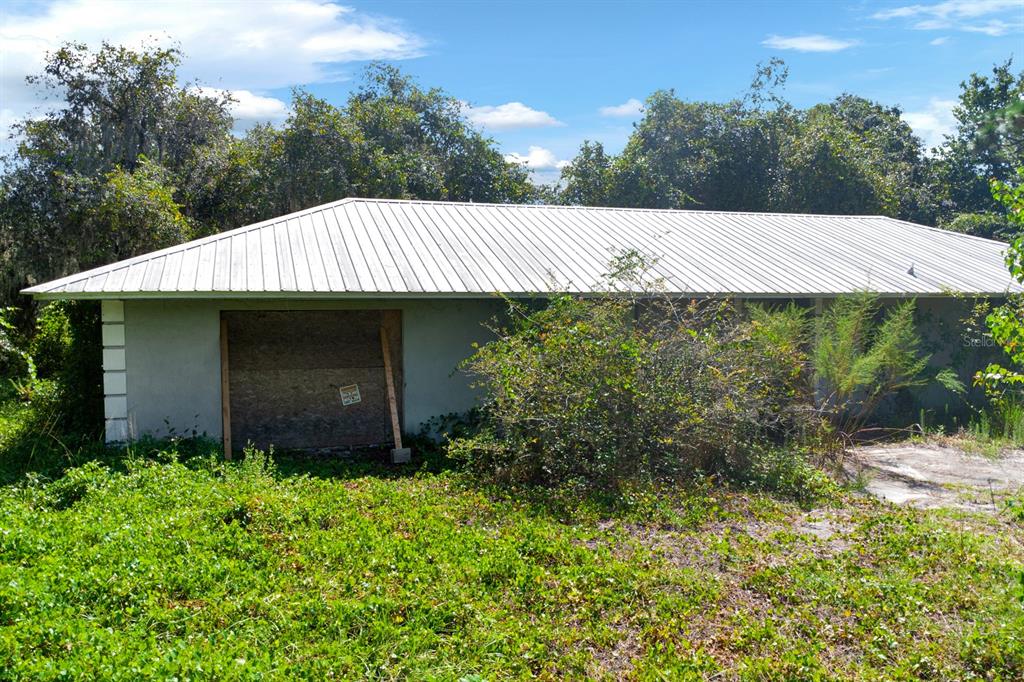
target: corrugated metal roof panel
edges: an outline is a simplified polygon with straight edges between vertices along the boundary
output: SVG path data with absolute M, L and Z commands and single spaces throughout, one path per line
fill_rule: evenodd
M 597 291 L 607 286 L 603 276 L 616 256 L 634 250 L 652 259 L 651 272 L 668 292 L 688 295 L 825 296 L 866 289 L 892 295 L 939 295 L 949 292 L 996 295 L 1024 289 L 1011 280 L 1003 262 L 1005 244 L 877 216 L 830 216 L 485 204 L 357 199 L 346 199 L 31 287 L 24 291 L 42 298 L 84 298 L 228 296 L 318 296 L 437 295 L 454 296 Z

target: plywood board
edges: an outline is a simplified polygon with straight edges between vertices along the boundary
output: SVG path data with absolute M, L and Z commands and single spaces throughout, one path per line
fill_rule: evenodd
M 382 324 L 387 331 L 397 386 L 401 386 L 401 319 L 399 311 L 350 311 L 232 311 L 223 313 L 228 325 L 232 432 L 236 447 L 250 441 L 259 447 L 318 449 L 389 443 L 392 439 L 388 400 L 380 336 Z M 401 410 L 400 390 L 397 402 Z

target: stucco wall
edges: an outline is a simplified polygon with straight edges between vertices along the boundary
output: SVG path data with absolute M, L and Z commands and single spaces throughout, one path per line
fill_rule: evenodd
M 486 340 L 487 332 L 483 324 L 503 311 L 499 300 L 434 300 L 371 300 L 350 302 L 205 300 L 177 301 L 124 301 L 128 428 L 131 439 L 144 435 L 164 437 L 172 430 L 180 435 L 196 431 L 214 438 L 221 437 L 219 323 L 221 310 L 302 310 L 379 308 L 402 309 L 404 385 L 403 430 L 414 433 L 425 420 L 441 413 L 466 411 L 477 401 L 466 376 L 456 371 L 457 364 L 472 353 L 472 342 Z
M 922 339 L 921 352 L 931 355 L 930 365 L 933 372 L 940 368 L 950 368 L 956 371 L 968 392 L 963 397 L 952 394 L 938 383 L 933 381 L 910 392 L 915 404 L 914 409 L 924 408 L 932 413 L 928 418 L 934 422 L 948 422 L 956 417 L 962 425 L 971 412 L 969 403 L 977 403 L 983 399 L 983 390 L 972 386 L 974 374 L 992 362 L 998 361 L 1003 355 L 1001 350 L 993 344 L 991 339 L 979 334 L 968 334 L 963 322 L 977 301 L 973 299 L 937 298 L 918 299 L 916 321 Z M 993 300 L 993 305 L 998 305 L 1001 301 Z

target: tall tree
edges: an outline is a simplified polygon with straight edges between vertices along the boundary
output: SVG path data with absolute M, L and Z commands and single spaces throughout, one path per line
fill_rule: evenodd
M 994 67 L 990 76 L 975 74 L 962 83 L 958 104 L 952 110 L 957 123 L 955 132 L 941 149 L 942 161 L 942 183 L 948 194 L 951 209 L 956 212 L 993 212 L 1004 214 L 1006 209 L 993 199 L 989 186 L 990 181 L 1009 182 L 1014 179 L 1015 170 L 1024 165 L 1024 126 L 1002 124 L 1001 114 L 1020 104 L 1024 97 L 1024 70 L 1014 74 L 1011 59 Z
M 218 230 L 352 196 L 490 202 L 522 202 L 537 196 L 526 169 L 506 162 L 492 141 L 468 124 L 461 103 L 437 89 L 425 90 L 395 68 L 375 63 L 367 69 L 361 86 L 341 108 L 298 88 L 292 93 L 291 114 L 279 129 L 263 124 L 250 129 L 242 140 L 204 148 L 199 157 L 205 171 L 188 188 L 186 206 L 202 211 L 201 222 L 213 222 Z
M 603 203 L 626 206 L 727 210 L 847 213 L 879 213 L 932 223 L 940 209 L 933 193 L 934 163 L 922 154 L 920 142 L 901 118 L 901 111 L 850 94 L 800 112 L 787 103 L 781 94 L 787 75 L 786 65 L 777 59 L 760 66 L 745 97 L 728 103 L 683 102 L 670 91 L 657 91 L 647 100 L 644 113 L 620 156 L 610 157 L 588 142 L 563 172 L 562 200 L 571 203 Z
M 564 187 L 559 198 L 569 205 L 600 206 L 609 205 L 612 191 L 612 158 L 605 153 L 603 145 L 599 142 L 584 141 L 576 157 L 561 171 L 561 178 L 564 183 Z
M 780 132 L 791 123 L 788 109 L 760 110 L 740 100 L 724 104 L 681 101 L 670 91 L 659 91 L 647 99 L 644 116 L 637 125 L 623 152 L 614 162 L 613 203 L 630 206 L 678 208 L 690 207 L 717 210 L 766 210 L 769 204 L 773 175 L 776 170 Z
M 48 94 L 60 97 L 62 104 L 35 120 L 24 121 L 17 128 L 18 145 L 15 154 L 6 160 L 0 208 L 0 241 L 4 255 L 0 261 L 6 298 L 22 285 L 114 260 L 189 237 L 192 229 L 174 198 L 174 184 L 191 173 L 197 150 L 227 137 L 232 123 L 226 98 L 204 96 L 191 87 L 179 85 L 175 75 L 180 56 L 176 49 L 147 48 L 137 51 L 104 43 L 95 53 L 80 44 L 69 44 L 48 56 L 43 73 L 28 79 Z
M 506 162 L 492 141 L 485 137 L 467 121 L 462 103 L 437 88 L 424 90 L 395 67 L 375 63 L 367 69 L 362 87 L 348 100 L 347 112 L 366 141 L 365 156 L 367 171 L 358 190 L 365 196 L 388 196 L 482 202 L 521 202 L 532 198 L 533 190 L 526 168 Z

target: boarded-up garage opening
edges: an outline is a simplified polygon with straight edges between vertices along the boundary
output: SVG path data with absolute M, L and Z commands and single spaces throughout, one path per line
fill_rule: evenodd
M 317 449 L 343 448 L 391 443 L 392 434 L 381 339 L 382 326 L 387 334 L 395 383 L 397 406 L 401 414 L 402 361 L 400 310 L 361 310 L 357 311 L 232 311 L 223 313 L 227 336 L 231 439 L 236 450 L 250 441 L 258 447 Z

